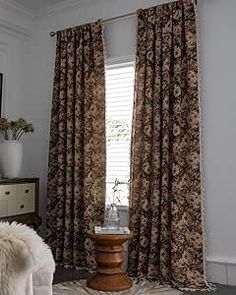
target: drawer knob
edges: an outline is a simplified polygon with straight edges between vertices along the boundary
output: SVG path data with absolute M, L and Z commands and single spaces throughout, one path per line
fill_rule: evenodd
M 8 191 L 5 192 L 6 195 L 10 195 L 10 192 Z
M 24 205 L 21 205 L 20 208 L 23 209 L 24 207 Z
M 29 190 L 27 189 L 26 188 L 25 193 L 29 193 Z

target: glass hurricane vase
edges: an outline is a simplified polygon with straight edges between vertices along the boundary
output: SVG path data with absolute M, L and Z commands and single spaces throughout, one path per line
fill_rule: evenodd
M 115 229 L 119 228 L 120 222 L 119 214 L 118 209 L 116 204 L 112 203 L 107 207 L 105 223 L 105 227 L 109 227 L 110 228 Z

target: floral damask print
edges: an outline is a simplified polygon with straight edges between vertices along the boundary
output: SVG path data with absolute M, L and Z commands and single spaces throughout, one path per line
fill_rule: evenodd
M 47 234 L 47 240 L 53 251 L 57 263 L 68 266 L 87 267 L 94 267 L 95 262 L 93 252 L 93 244 L 86 234 L 93 230 L 94 225 L 98 225 L 103 222 L 105 198 L 105 133 L 105 85 L 104 56 L 102 30 L 102 23 L 98 22 L 64 30 L 57 33 L 55 71 L 51 119 L 48 173 Z M 92 193 L 92 187 L 95 179 L 102 179 L 96 189 L 96 197 Z
M 138 21 L 135 96 L 134 107 L 131 155 L 130 221 L 130 227 L 134 235 L 129 247 L 129 257 L 128 270 L 130 275 L 168 282 L 179 288 L 203 288 L 207 286 L 204 277 L 203 242 L 201 203 L 200 137 L 198 81 L 197 41 L 196 32 L 195 5 L 191 0 L 180 1 L 138 11 Z

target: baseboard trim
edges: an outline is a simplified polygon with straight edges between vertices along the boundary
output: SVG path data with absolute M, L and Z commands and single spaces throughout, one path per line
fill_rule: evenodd
M 207 257 L 206 262 L 206 270 L 207 280 L 210 282 L 218 283 L 226 285 L 232 285 L 236 286 L 236 259 L 223 258 L 219 257 Z

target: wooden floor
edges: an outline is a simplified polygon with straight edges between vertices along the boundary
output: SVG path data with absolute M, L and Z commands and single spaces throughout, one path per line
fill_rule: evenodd
M 65 269 L 61 267 L 57 267 L 56 272 L 54 278 L 54 284 L 67 281 L 79 280 L 80 279 L 85 279 L 87 278 L 89 274 L 85 271 L 81 271 L 70 269 Z M 197 295 L 236 295 L 236 285 L 235 287 L 231 286 L 228 286 L 218 285 L 216 291 L 212 292 L 186 292 L 186 294 Z

